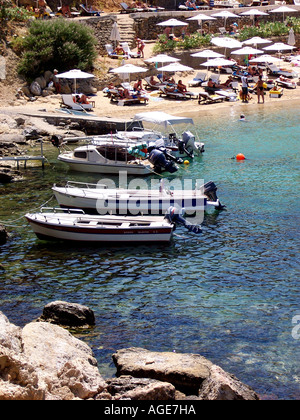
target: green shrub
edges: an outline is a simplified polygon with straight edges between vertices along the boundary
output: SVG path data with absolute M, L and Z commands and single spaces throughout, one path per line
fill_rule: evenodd
M 157 54 L 160 53 L 169 52 L 173 51 L 177 49 L 182 50 L 187 50 L 199 48 L 208 46 L 210 43 L 211 35 L 206 35 L 202 36 L 200 33 L 196 33 L 189 36 L 186 35 L 184 39 L 179 41 L 169 40 L 166 35 L 160 35 L 158 41 L 154 47 L 153 52 Z
M 28 36 L 26 36 L 22 43 L 23 49 L 23 55 L 18 69 L 19 73 L 23 75 L 28 79 L 33 79 L 42 73 L 46 70 L 52 70 L 56 68 L 61 72 L 75 68 L 86 70 L 91 68 L 97 55 L 95 46 L 97 42 L 91 29 L 85 25 L 60 18 L 52 21 L 34 20 L 30 26 Z
M 16 21 L 23 22 L 29 20 L 33 15 L 34 14 L 21 7 L 19 7 L 13 6 L 11 1 L 7 0 L 0 0 L 0 18 L 1 26 L 9 21 Z

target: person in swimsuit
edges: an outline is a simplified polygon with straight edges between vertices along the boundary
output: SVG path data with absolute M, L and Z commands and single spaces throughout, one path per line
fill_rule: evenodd
M 264 87 L 263 85 L 264 83 L 262 79 L 262 77 L 260 74 L 258 82 L 256 83 L 257 95 L 258 99 L 258 103 L 260 103 L 260 97 L 262 97 L 262 103 L 264 103 Z

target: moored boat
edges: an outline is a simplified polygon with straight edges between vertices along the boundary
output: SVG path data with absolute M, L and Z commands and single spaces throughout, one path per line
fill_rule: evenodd
M 178 208 L 184 208 L 187 214 L 210 209 L 221 209 L 223 208 L 216 194 L 217 188 L 213 182 L 209 182 L 192 190 L 169 190 L 163 187 L 163 182 L 158 190 L 124 189 L 120 188 L 116 189 L 108 189 L 106 185 L 100 184 L 93 184 L 73 182 L 69 181 L 66 185 L 61 187 L 54 185 L 52 189 L 59 205 L 65 208 L 79 208 L 92 214 L 104 214 L 108 213 L 119 214 L 129 214 L 133 215 L 142 214 L 160 215 L 165 213 L 170 206 Z
M 78 211 L 63 211 L 60 209 L 42 209 L 40 213 L 28 213 L 25 216 L 31 227 L 39 239 L 48 240 L 59 240 L 85 243 L 128 242 L 169 242 L 172 236 L 174 225 L 171 221 L 162 217 L 138 217 L 116 216 L 96 216 L 88 215 Z
M 25 217 L 29 223 L 32 229 L 39 239 L 46 240 L 71 241 L 75 243 L 110 243 L 169 242 L 177 224 L 183 225 L 189 231 L 197 234 L 201 232 L 201 227 L 187 222 L 174 207 L 170 207 L 164 217 L 160 216 L 136 216 L 88 215 L 79 209 L 73 210 L 51 209 L 47 208 L 43 209 L 38 213 L 27 213 Z

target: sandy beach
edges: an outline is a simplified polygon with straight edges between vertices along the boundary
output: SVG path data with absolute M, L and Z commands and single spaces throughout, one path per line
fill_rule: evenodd
M 227 109 L 234 107 L 238 112 L 245 113 L 247 109 L 256 107 L 258 111 L 263 107 L 286 103 L 287 107 L 292 107 L 293 102 L 299 103 L 300 95 L 300 87 L 298 83 L 297 89 L 284 89 L 282 98 L 270 98 L 269 91 L 266 92 L 264 104 L 257 104 L 257 95 L 251 95 L 252 99 L 247 103 L 243 103 L 239 100 L 235 102 L 226 101 L 214 104 L 198 104 L 198 99 L 193 99 L 179 100 L 162 97 L 156 92 L 147 91 L 150 96 L 148 105 L 142 105 L 119 106 L 115 103 L 111 103 L 110 99 L 100 90 L 96 96 L 90 97 L 95 102 L 95 106 L 89 116 L 97 116 L 122 119 L 132 118 L 137 112 L 163 111 L 175 115 L 202 115 L 219 112 L 222 113 Z M 8 113 L 37 112 L 41 110 L 51 113 L 56 113 L 60 106 L 61 99 L 60 95 L 52 95 L 44 98 L 40 97 L 34 102 L 28 101 L 25 105 L 24 100 L 10 99 L 6 101 L 2 100 L 0 109 L 0 113 Z M 145 67 L 144 60 L 154 55 L 152 51 L 155 43 L 147 43 L 144 51 L 145 55 L 144 59 L 130 59 L 125 62 Z M 203 67 L 200 66 L 192 72 L 176 73 L 175 77 L 176 83 L 180 78 L 187 86 L 189 81 L 193 79 L 199 71 L 203 71 Z M 106 66 L 109 68 L 118 67 L 118 61 L 113 59 L 105 58 Z M 292 69 L 300 75 L 300 67 L 292 67 L 290 63 L 282 62 L 284 68 Z M 188 87 L 188 90 L 197 94 L 204 91 L 203 87 Z M 220 79 L 221 83 L 224 83 L 229 75 L 221 74 Z M 132 74 L 132 85 L 136 76 Z

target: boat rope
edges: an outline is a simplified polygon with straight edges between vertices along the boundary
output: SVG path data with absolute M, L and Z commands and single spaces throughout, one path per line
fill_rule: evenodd
M 0 224 L 5 227 L 14 227 L 21 228 L 27 226 L 25 225 L 22 226 L 18 225 L 14 225 L 13 223 L 17 222 L 25 217 L 23 214 L 22 216 L 18 218 L 13 220 L 5 221 L 0 220 Z M 46 202 L 31 211 L 35 211 L 38 210 L 48 204 L 54 197 L 54 195 L 52 195 Z

